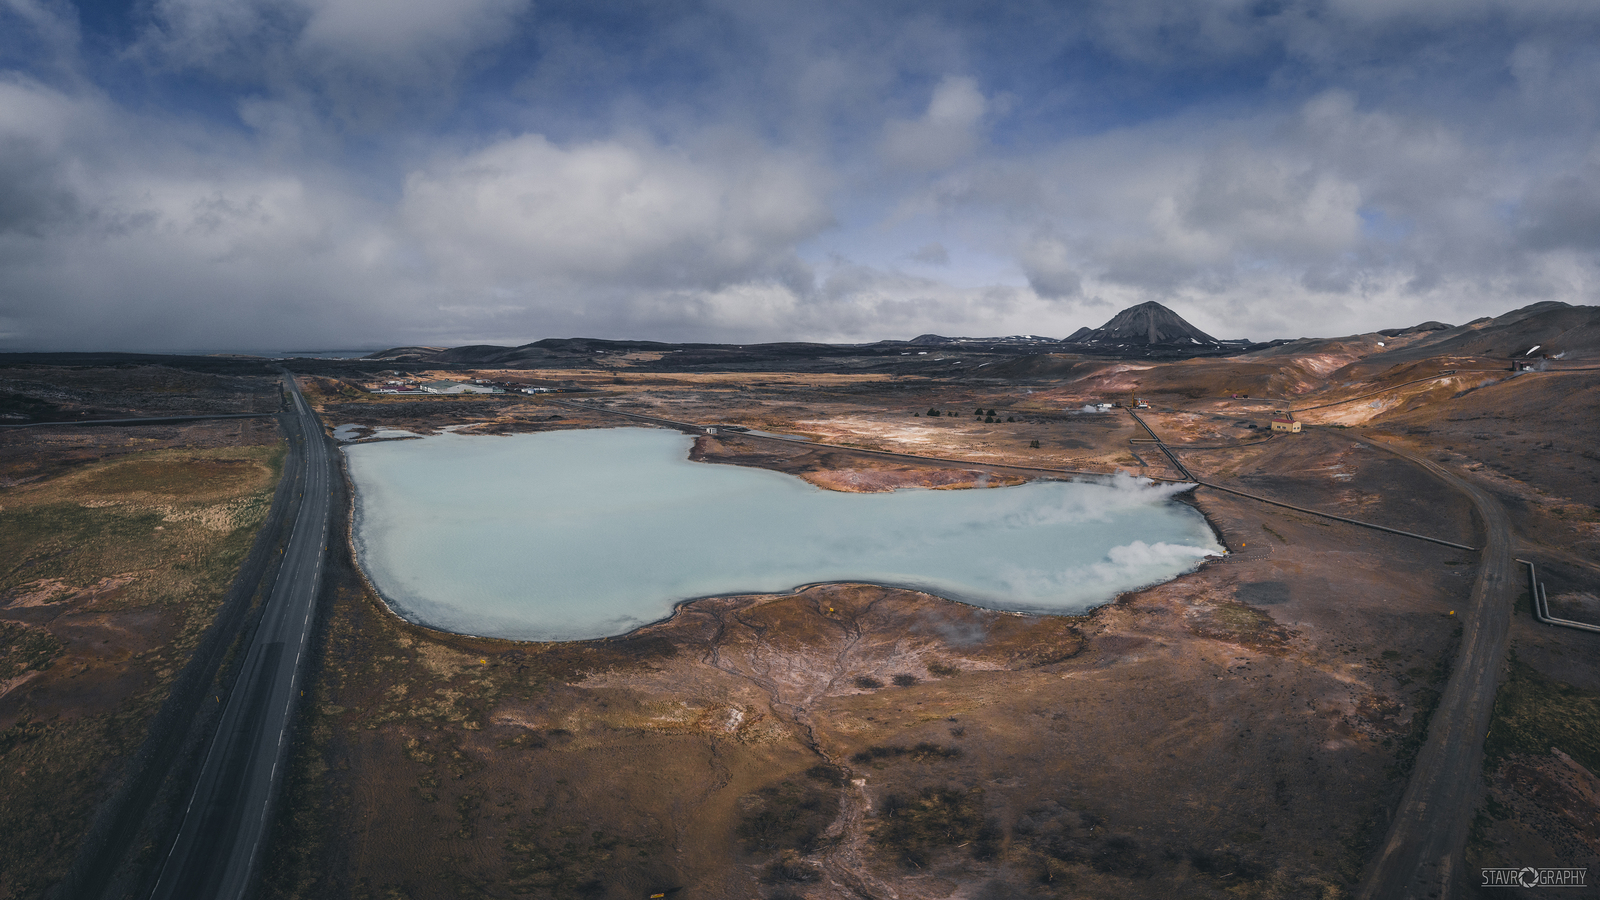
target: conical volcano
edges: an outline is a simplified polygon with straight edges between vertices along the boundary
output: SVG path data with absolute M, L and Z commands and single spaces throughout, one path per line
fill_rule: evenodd
M 1098 329 L 1082 328 L 1062 342 L 1101 346 L 1153 346 L 1162 345 L 1186 347 L 1215 346 L 1222 343 L 1196 328 L 1181 317 L 1158 302 L 1148 301 L 1123 310 Z

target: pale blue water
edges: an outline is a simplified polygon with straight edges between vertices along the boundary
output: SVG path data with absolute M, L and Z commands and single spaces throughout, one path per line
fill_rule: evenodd
M 1006 488 L 854 494 L 825 491 L 781 472 L 687 461 L 693 438 L 659 429 L 623 428 L 509 436 L 450 435 L 344 447 L 356 487 L 358 555 L 372 582 L 401 615 L 420 624 L 456 632 L 517 639 L 562 640 L 611 636 L 666 617 L 679 601 L 705 596 L 783 591 L 814 582 L 857 581 L 910 587 L 994 609 L 1073 614 L 1112 600 L 1118 593 L 1175 578 L 1222 550 L 1204 517 L 1170 497 L 1181 489 L 1122 476 L 1113 484 L 1041 482 Z

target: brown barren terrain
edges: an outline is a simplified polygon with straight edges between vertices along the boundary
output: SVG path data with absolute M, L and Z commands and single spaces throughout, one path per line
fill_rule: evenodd
M 275 896 L 701 896 L 722 897 L 1349 897 L 1386 830 L 1454 658 L 1476 555 L 1204 490 L 1195 501 L 1233 552 L 1191 574 L 1078 617 L 1030 617 L 981 610 L 915 592 L 865 585 L 818 585 L 793 594 L 695 600 L 668 620 L 621 639 L 534 646 L 442 635 L 396 620 L 350 569 L 337 600 L 325 679 L 296 787 L 298 816 L 281 834 L 286 866 L 270 885 Z M 788 444 L 722 432 L 696 441 L 694 460 L 778 469 L 832 490 L 993 487 L 1029 476 L 988 466 L 1177 474 L 1126 411 L 1084 412 L 1090 402 L 1146 398 L 1145 420 L 1201 478 L 1330 513 L 1473 546 L 1482 540 L 1469 501 L 1411 463 L 1348 439 L 1337 426 L 1267 438 L 1271 413 L 1377 391 L 1463 363 L 1388 373 L 1369 347 L 1327 348 L 1300 358 L 1127 364 L 1090 361 L 1027 380 L 634 372 L 622 358 L 609 370 L 516 370 L 517 376 L 577 392 L 563 395 L 373 400 L 323 390 L 325 421 L 428 432 L 452 424 L 485 434 L 635 424 L 594 407 L 701 425 L 730 424 L 811 439 Z M 1553 603 L 1586 609 L 1600 582 L 1586 550 L 1596 538 L 1592 470 L 1573 462 L 1595 406 L 1580 375 L 1531 375 L 1493 384 L 1406 385 L 1355 421 L 1325 420 L 1417 449 L 1486 484 L 1512 509 L 1529 553 L 1545 558 Z M 1555 749 L 1489 752 L 1490 793 L 1468 851 L 1473 865 L 1594 864 L 1595 821 L 1583 804 L 1598 762 L 1584 755 L 1600 724 L 1579 717 Z M 1513 627 L 1517 657 L 1494 726 L 1529 747 L 1546 733 L 1515 721 L 1517 696 L 1538 706 L 1565 690 L 1581 713 L 1600 696 L 1592 636 L 1534 624 L 1524 608 Z M 1555 428 L 1493 390 L 1538 391 L 1541 379 L 1567 378 Z M 1357 362 L 1369 367 L 1364 385 L 1329 384 Z M 853 448 L 946 458 L 950 464 L 857 454 Z M 1556 441 L 1538 462 L 1522 458 L 1528 441 Z
M 1182 578 L 1126 594 L 1080 617 L 1043 617 L 984 610 L 914 591 L 851 583 L 687 602 L 670 619 L 609 640 L 537 645 L 444 634 L 397 619 L 364 582 L 343 532 L 334 541 L 324 589 L 328 620 L 263 891 L 272 898 L 592 897 L 839 898 L 1190 897 L 1335 898 L 1355 896 L 1389 830 L 1458 657 L 1479 554 L 1203 488 L 1189 496 L 1230 551 Z M 1308 509 L 1478 548 L 1486 538 L 1472 501 L 1422 465 L 1431 460 L 1483 490 L 1511 519 L 1515 556 L 1535 562 L 1556 615 L 1600 623 L 1600 471 L 1594 467 L 1600 386 L 1581 308 L 1530 309 L 1452 329 L 1299 341 L 1228 358 L 1126 360 L 952 346 L 809 358 L 746 351 L 608 350 L 579 341 L 530 355 L 526 367 L 471 368 L 464 355 L 419 350 L 300 378 L 327 425 L 356 440 L 408 439 L 448 429 L 484 436 L 572 428 L 666 425 L 696 432 L 693 460 L 784 471 L 828 490 L 986 489 L 1075 470 L 1180 476 L 1155 437 L 1199 480 Z M 1600 866 L 1600 635 L 1536 623 L 1520 566 L 1510 633 L 1467 845 L 1449 896 L 1473 895 L 1478 866 Z M 18 493 L 81 477 L 118 497 L 153 472 L 99 475 L 110 451 L 61 432 L 5 459 L 4 524 Z M 130 565 L 73 581 L 52 571 L 7 586 L 5 615 L 20 628 L 65 597 L 84 610 L 108 609 L 143 576 Z M 451 396 L 374 395 L 360 388 L 382 377 L 475 379 L 554 393 Z M 5 663 L 35 685 L 63 670 L 66 649 L 7 630 Z M 120 695 L 159 689 L 148 679 L 64 703 L 61 721 Z M 1535 344 L 1561 348 L 1534 371 L 1511 371 Z M 1305 432 L 1270 435 L 1269 419 L 1292 409 Z M 161 677 L 167 658 L 123 671 L 126 679 Z M 117 534 L 106 545 L 146 554 L 142 536 Z M 27 897 L 55 871 L 42 867 L 12 894 Z M 37 793 L 53 783 L 13 769 L 13 782 Z M 808 439 L 784 442 L 711 425 L 749 428 Z
M 129 758 L 145 739 L 152 718 L 213 617 L 271 501 L 284 454 L 271 418 L 157 426 L 21 429 L 0 432 L 0 658 L 0 887 L 0 897 L 36 897 L 64 875 L 98 807 L 121 786 Z M 154 383 L 185 391 L 203 408 L 274 407 L 277 391 L 269 381 L 188 379 L 170 370 L 142 377 L 114 370 L 46 372 L 77 392 L 94 384 L 98 398 L 119 394 L 131 404 Z

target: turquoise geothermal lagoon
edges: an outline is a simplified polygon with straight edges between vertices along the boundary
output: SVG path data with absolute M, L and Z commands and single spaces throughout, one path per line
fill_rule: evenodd
M 454 632 L 526 640 L 572 640 L 617 635 L 668 616 L 681 601 L 704 596 L 786 591 L 808 583 L 851 581 L 908 587 L 992 609 L 1075 614 L 1113 599 L 1118 593 L 1172 579 L 1223 551 L 1202 515 L 1172 497 L 1185 488 L 1120 476 L 1111 483 L 1045 482 L 989 489 L 852 494 L 826 491 L 790 475 L 758 469 L 690 462 L 691 436 L 643 427 L 502 436 L 447 435 L 344 447 L 356 489 L 355 541 L 361 566 L 396 612 L 416 623 Z

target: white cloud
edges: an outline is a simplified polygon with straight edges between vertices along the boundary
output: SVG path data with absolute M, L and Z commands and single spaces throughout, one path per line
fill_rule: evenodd
M 528 0 L 156 0 L 151 9 L 151 21 L 134 53 L 162 67 L 197 70 L 302 103 L 325 103 L 340 120 L 371 125 L 405 113 L 415 115 L 439 104 L 478 52 L 508 39 L 517 20 L 528 8 Z
M 1183 235 L 1174 240 L 1207 247 L 1215 260 L 1242 248 L 1249 253 L 1288 258 L 1340 253 L 1352 248 L 1360 236 L 1360 187 L 1307 161 L 1287 159 L 1281 154 L 1256 153 L 1243 143 L 1221 147 L 1208 156 L 1174 209 L 1160 211 L 1158 227 Z
M 322 52 L 369 60 L 376 69 L 413 65 L 418 57 L 456 57 L 504 39 L 514 18 L 527 6 L 526 0 L 300 0 L 309 16 L 297 42 L 307 53 Z
M 1030 286 L 1035 293 L 1042 297 L 1053 300 L 1079 296 L 1082 288 L 1082 277 L 1075 267 L 1074 255 L 1063 240 L 1050 235 L 1039 235 L 1023 244 L 1018 251 L 1018 258 Z
M 1040 333 L 1065 313 L 1082 317 L 1070 326 L 1099 324 L 1117 308 L 1152 299 L 1171 305 L 1202 328 L 1223 337 L 1266 338 L 1361 331 L 1434 319 L 1462 321 L 1541 298 L 1587 303 L 1586 286 L 1595 282 L 1596 260 L 1572 252 L 1593 249 L 1600 229 L 1600 167 L 1581 161 L 1534 182 L 1527 177 L 1529 158 L 1561 159 L 1510 134 L 1487 139 L 1468 123 L 1386 109 L 1362 109 L 1351 93 L 1333 89 L 1286 110 L 1265 109 L 1229 117 L 1185 115 L 1056 142 L 1041 149 L 1007 157 L 992 153 L 930 179 L 915 197 L 902 200 L 903 220 L 985 222 L 991 251 L 1008 254 L 1036 297 L 1064 301 L 1060 310 L 1040 306 Z M 1521 208 L 1521 231 L 1513 233 L 1509 215 Z
M 891 120 L 886 124 L 880 150 L 886 162 L 895 167 L 915 171 L 940 170 L 972 154 L 977 148 L 981 139 L 980 127 L 989 104 L 971 77 L 947 76 L 935 88 L 925 114 L 916 121 Z
M 22 302 L 5 305 L 2 315 L 35 341 L 48 346 L 119 346 L 135 348 L 263 348 L 302 334 L 322 334 L 331 339 L 357 339 L 386 288 L 393 289 L 391 247 L 350 199 L 290 175 L 236 170 L 224 179 L 133 173 L 109 183 L 95 184 L 77 197 L 84 214 L 74 229 L 42 239 L 14 235 L 0 242 L 7 264 L 0 268 L 0 291 Z M 402 293 L 390 293 L 381 304 L 397 314 L 406 309 Z
M 57 91 L 25 79 L 0 76 L 0 235 L 13 231 L 37 235 L 58 228 L 78 212 L 78 200 L 72 183 L 80 174 L 62 153 L 86 113 L 81 104 Z
M 155 0 L 151 8 L 152 21 L 135 50 L 162 63 L 178 67 L 191 67 L 236 77 L 261 74 L 250 71 L 262 65 L 304 25 L 305 13 L 296 4 L 266 0 Z
M 354 336 L 379 296 L 401 311 L 407 289 L 393 280 L 395 252 L 379 225 L 383 216 L 334 181 L 261 164 L 236 140 L 148 119 L 128 118 L 94 94 L 73 95 L 13 78 L 0 83 L 0 324 L 4 340 L 28 346 L 159 348 L 254 347 L 305 332 Z
M 603 141 L 560 148 L 540 135 L 523 135 L 408 176 L 400 213 L 403 221 L 441 273 L 470 283 L 579 282 L 638 287 L 715 289 L 792 268 L 792 247 L 831 223 L 831 215 L 813 175 L 800 163 L 755 152 L 705 160 L 640 142 Z

